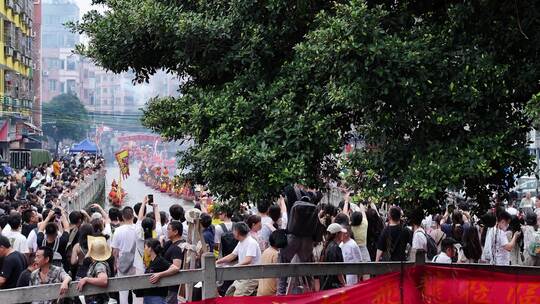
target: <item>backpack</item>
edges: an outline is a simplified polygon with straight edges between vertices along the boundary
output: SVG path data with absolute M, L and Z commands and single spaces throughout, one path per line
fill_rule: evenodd
M 238 243 L 238 242 L 234 237 L 232 231 L 228 230 L 225 224 L 221 222 L 220 227 L 222 228 L 223 232 L 223 233 L 220 240 L 222 256 L 224 257 L 229 254 L 233 252 Z
M 426 243 L 426 253 L 428 261 L 431 261 L 438 253 L 438 245 L 432 237 L 424 232 L 422 232 L 426 238 L 427 242 Z
M 52 250 L 53 250 L 53 258 L 52 265 L 60 267 L 63 267 L 63 259 L 60 253 L 58 253 L 59 243 L 59 241 L 60 237 L 58 236 L 55 240 Z M 42 246 L 46 246 L 47 242 L 47 239 L 45 235 L 42 242 Z
M 539 231 L 535 231 L 533 234 L 533 239 L 530 244 L 528 250 L 529 255 L 533 256 L 534 257 L 540 257 L 540 229 Z
M 294 203 L 294 204 L 290 212 L 290 216 L 287 225 L 287 229 L 288 233 L 298 237 L 311 237 L 313 236 L 319 221 L 317 211 L 315 205 L 309 202 L 298 201 Z
M 132 248 L 129 252 L 122 252 L 119 254 L 118 261 L 118 271 L 121 273 L 128 273 L 132 266 L 133 266 L 135 257 L 136 245 L 137 241 L 134 241 Z

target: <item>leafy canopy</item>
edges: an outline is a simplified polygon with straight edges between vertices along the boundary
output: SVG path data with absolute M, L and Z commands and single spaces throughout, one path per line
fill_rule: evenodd
M 524 112 L 526 104 L 538 89 L 539 5 L 535 2 L 502 3 L 497 0 L 432 2 L 414 1 L 251 1 L 93 0 L 107 7 L 106 13 L 91 12 L 85 15 L 82 22 L 70 25 L 74 30 L 88 35 L 90 43 L 77 49 L 113 72 L 135 70 L 137 81 L 142 81 L 161 68 L 186 79 L 180 98 L 163 97 L 150 100 L 142 123 L 170 139 L 191 139 L 194 145 L 182 155 L 181 165 L 190 169 L 189 178 L 209 183 L 214 192 L 237 201 L 254 200 L 277 195 L 285 184 L 299 182 L 309 186 L 319 186 L 336 177 L 343 166 L 349 173 L 349 182 L 368 197 L 431 207 L 444 198 L 447 190 L 463 190 L 485 207 L 492 191 L 505 191 L 512 185 L 514 176 L 529 172 L 533 166 L 526 149 L 530 121 Z M 366 144 L 343 161 L 337 157 L 352 136 L 360 136 Z
M 50 101 L 43 104 L 43 118 L 44 134 L 52 138 L 57 144 L 67 139 L 78 140 L 84 138 L 89 127 L 87 123 L 88 119 L 88 115 L 84 106 L 76 96 L 71 94 L 63 94 L 56 96 Z

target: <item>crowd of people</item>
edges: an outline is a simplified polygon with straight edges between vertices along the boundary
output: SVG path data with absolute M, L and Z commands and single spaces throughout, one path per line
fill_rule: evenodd
M 397 206 L 391 206 L 383 214 L 370 202 L 353 202 L 350 191 L 342 189 L 344 199 L 337 205 L 322 203 L 321 192 L 298 185 L 286 187 L 277 202 L 260 201 L 253 205 L 243 204 L 234 211 L 228 204 L 208 203 L 208 193 L 203 189 L 195 206 L 186 210 L 179 204 L 172 205 L 167 212 L 160 210 L 159 202 L 154 202 L 152 196 L 143 197 L 141 202 L 121 208 L 111 207 L 106 211 L 97 203 L 84 210 L 65 211 L 61 196 L 88 173 L 100 167 L 102 160 L 84 156 L 31 170 L 30 184 L 23 192 L 18 185 L 27 181 L 26 172 L 13 173 L 13 183 L 17 190 L 3 199 L 4 214 L 1 218 L 0 255 L 3 259 L 0 282 L 2 288 L 61 283 L 60 296 L 66 293 L 70 280 L 77 281 L 79 291 L 88 285 L 106 287 L 109 278 L 151 273 L 149 280 L 153 284 L 184 269 L 200 267 L 203 252 L 215 253 L 217 267 L 306 262 L 373 262 L 414 260 L 419 249 L 431 261 L 438 263 L 487 263 L 495 265 L 521 265 L 540 266 L 540 236 L 537 225 L 540 221 L 540 197 L 535 200 L 528 194 L 514 207 L 515 199 L 505 204 L 497 202 L 492 210 L 481 216 L 471 215 L 466 204 L 450 204 L 438 213 L 426 215 L 423 210 L 414 210 L 406 214 Z M 369 275 L 349 274 L 294 278 L 268 278 L 218 282 L 220 296 L 280 295 L 308 291 L 326 290 L 356 284 L 360 281 L 369 279 Z M 121 304 L 136 303 L 179 303 L 189 296 L 193 300 L 200 299 L 200 284 L 195 284 L 105 293 L 66 301 L 93 303 L 108 303 L 112 299 Z M 32 187 L 37 177 L 41 179 L 36 187 Z M 23 194 L 27 203 L 19 203 Z

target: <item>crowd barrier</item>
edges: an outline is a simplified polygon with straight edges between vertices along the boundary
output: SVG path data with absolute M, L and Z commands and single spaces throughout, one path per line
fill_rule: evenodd
M 73 195 L 63 197 L 62 205 L 66 208 L 68 212 L 75 210 L 79 210 L 83 209 L 91 203 L 96 203 L 100 204 L 104 203 L 98 199 L 104 199 L 105 195 L 106 170 L 103 168 L 95 172 L 90 175 L 85 176 L 85 178 L 73 192 L 72 191 Z
M 146 288 L 171 286 L 187 283 L 203 282 L 203 304 L 213 304 L 304 303 L 371 303 L 375 304 L 390 303 L 426 303 L 430 304 L 441 303 L 459 304 L 486 303 L 539 303 L 535 300 L 540 298 L 540 267 L 506 266 L 497 266 L 477 264 L 441 264 L 425 263 L 424 253 L 419 252 L 415 262 L 349 263 L 316 263 L 282 264 L 230 267 L 215 267 L 215 256 L 208 253 L 203 256 L 201 269 L 181 271 L 176 275 L 163 279 L 156 285 L 149 283 L 149 275 L 130 276 L 110 279 L 107 288 L 88 286 L 81 293 L 76 290 L 76 282 L 71 282 L 67 297 Z M 326 275 L 331 274 L 372 274 L 374 278 L 354 286 L 327 291 L 291 296 L 217 298 L 217 281 L 231 280 Z M 21 303 L 54 299 L 58 298 L 60 283 L 4 290 L 0 291 L 0 298 L 6 303 Z

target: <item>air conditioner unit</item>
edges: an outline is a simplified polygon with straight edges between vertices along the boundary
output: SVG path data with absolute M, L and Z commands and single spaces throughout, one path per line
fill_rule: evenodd
M 12 47 L 8 46 L 5 46 L 4 51 L 5 51 L 5 55 L 8 56 L 13 56 L 14 51 Z
M 36 32 L 33 30 L 31 30 L 31 37 L 34 38 L 36 37 Z
M 14 0 L 6 0 L 5 3 L 6 7 L 13 9 L 14 7 Z

